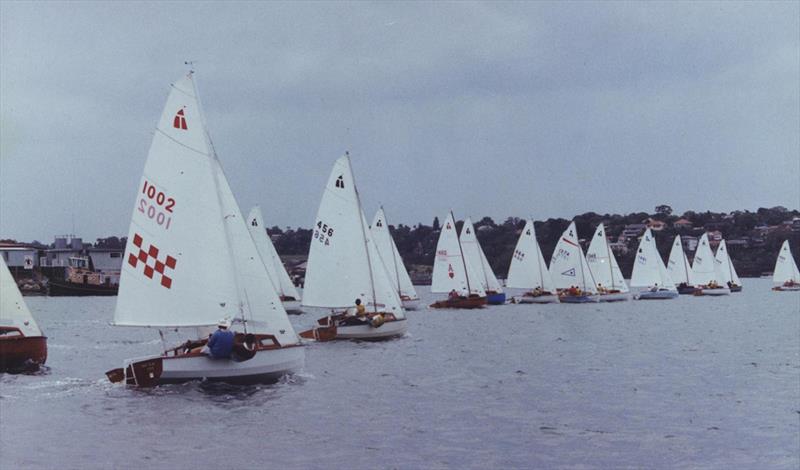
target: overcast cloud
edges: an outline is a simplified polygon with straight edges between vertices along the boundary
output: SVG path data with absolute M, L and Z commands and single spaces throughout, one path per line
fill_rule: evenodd
M 324 183 L 335 159 L 349 148 L 368 218 L 382 202 L 392 223 L 428 223 L 452 207 L 458 217 L 570 217 L 576 213 L 648 211 L 663 202 L 679 211 L 755 209 L 761 206 L 800 206 L 800 2 L 703 3 L 388 3 L 2 3 L 0 7 L 0 238 L 49 241 L 57 234 L 75 232 L 86 239 L 126 234 L 147 150 L 171 82 L 185 72 L 184 60 L 193 60 L 211 135 L 243 212 L 260 203 L 269 225 L 309 227 L 313 222 Z

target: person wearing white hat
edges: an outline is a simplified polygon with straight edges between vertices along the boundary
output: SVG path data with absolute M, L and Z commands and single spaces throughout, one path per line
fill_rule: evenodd
M 217 323 L 218 328 L 209 338 L 207 345 L 201 351 L 215 358 L 229 358 L 233 349 L 235 333 L 230 330 L 231 323 L 228 318 L 224 318 Z

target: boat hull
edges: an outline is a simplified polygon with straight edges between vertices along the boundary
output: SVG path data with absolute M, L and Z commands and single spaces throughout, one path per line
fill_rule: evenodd
M 431 308 L 460 309 L 472 309 L 484 307 L 487 303 L 486 297 L 471 297 L 467 298 L 449 299 L 438 301 L 430 305 Z
M 368 324 L 337 326 L 336 333 L 336 339 L 365 340 L 372 340 L 370 341 L 389 339 L 394 337 L 403 336 L 407 331 L 407 321 L 404 319 L 388 321 L 378 327 L 374 327 Z
M 420 301 L 419 297 L 414 299 L 403 299 L 402 302 L 402 306 L 404 310 L 415 310 L 419 309 Z
M 777 291 L 800 291 L 800 285 L 794 285 L 792 286 L 778 286 L 773 288 L 772 290 Z
M 677 290 L 680 295 L 693 295 L 696 290 L 697 289 L 693 286 L 687 285 L 680 285 L 676 286 Z
M 566 295 L 564 296 L 560 296 L 559 299 L 561 303 L 575 304 L 588 303 L 597 303 L 599 300 L 597 295 Z
M 541 295 L 535 296 L 526 294 L 518 297 L 514 297 L 515 303 L 528 304 L 540 304 L 555 303 L 559 303 L 559 297 L 556 295 Z
M 694 295 L 699 296 L 719 296 L 728 295 L 732 292 L 729 288 L 725 287 L 721 287 L 717 288 L 699 288 L 695 291 Z
M 742 290 L 742 286 L 733 284 L 735 285 L 733 285 L 729 286 L 730 292 L 732 293 L 737 292 L 741 292 Z
M 630 294 L 625 292 L 616 292 L 614 293 L 610 293 L 598 295 L 599 302 L 613 302 L 626 301 L 630 300 Z
M 648 291 L 644 291 L 639 293 L 636 297 L 637 300 L 660 300 L 673 299 L 679 297 L 679 293 L 676 291 L 661 291 L 654 291 L 656 292 Z
M 288 314 L 302 314 L 303 312 L 301 305 L 301 301 L 297 300 L 281 300 L 284 308 Z
M 104 285 L 82 284 L 69 282 L 49 280 L 48 283 L 48 296 L 116 296 L 118 293 L 118 286 L 114 285 Z
M 46 337 L 42 336 L 29 337 L 23 336 L 13 336 L 9 337 L 0 337 L 0 372 L 16 372 L 33 371 L 38 370 L 39 366 L 45 364 L 47 357 L 47 350 Z
M 506 294 L 502 292 L 495 292 L 491 293 L 487 292 L 487 304 L 492 305 L 500 305 L 505 304 L 506 300 Z
M 238 361 L 231 359 L 218 359 L 202 354 L 190 354 L 175 356 L 154 356 L 127 360 L 124 367 L 126 382 L 130 385 L 151 386 L 200 380 L 238 384 L 273 383 L 286 374 L 302 369 L 304 365 L 304 349 L 298 345 L 267 350 L 259 350 L 252 358 L 245 361 Z

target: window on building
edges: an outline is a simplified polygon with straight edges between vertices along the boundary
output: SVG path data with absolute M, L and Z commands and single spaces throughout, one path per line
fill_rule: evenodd
M 110 258 L 121 258 L 122 254 L 123 253 L 117 252 L 111 252 L 110 254 Z

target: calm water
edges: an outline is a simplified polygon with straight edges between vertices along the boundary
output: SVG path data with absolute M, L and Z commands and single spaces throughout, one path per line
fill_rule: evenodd
M 594 305 L 504 306 L 475 311 L 410 311 L 408 336 L 385 343 L 326 343 L 306 347 L 306 371 L 275 385 L 244 387 L 192 383 L 141 391 L 107 383 L 103 374 L 127 358 L 160 351 L 161 344 L 156 331 L 109 327 L 114 298 L 26 298 L 28 304 L 49 337 L 49 370 L 37 376 L 0 375 L 0 468 L 25 468 L 402 468 L 800 468 L 800 294 L 771 292 L 768 280 L 745 280 L 744 292 L 724 298 L 681 297 L 677 300 Z M 309 325 L 314 319 L 307 315 L 292 318 L 297 325 Z

